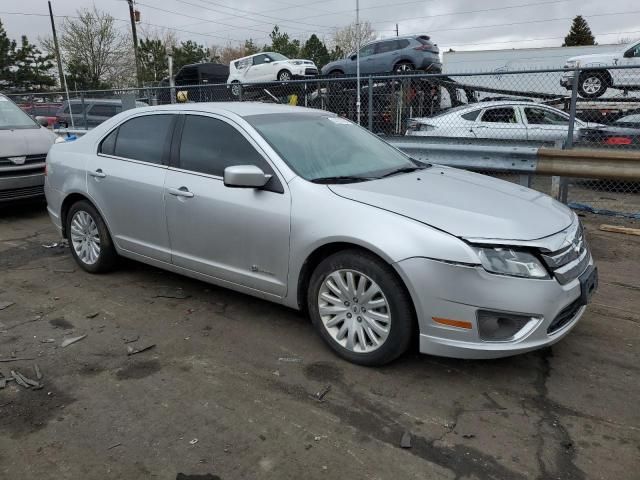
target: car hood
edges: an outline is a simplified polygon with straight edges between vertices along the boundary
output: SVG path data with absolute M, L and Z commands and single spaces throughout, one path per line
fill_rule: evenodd
M 56 138 L 56 134 L 45 128 L 32 128 L 28 129 L 0 130 L 0 157 L 32 155 L 46 154 Z
M 529 241 L 546 237 L 567 228 L 572 222 L 572 211 L 547 195 L 518 185 L 462 170 L 439 166 L 407 174 L 402 174 L 378 180 L 349 184 L 329 185 L 330 189 L 339 196 L 399 214 L 462 238 Z
M 607 65 L 613 65 L 615 60 L 621 57 L 621 52 L 612 52 L 610 53 L 604 53 L 583 55 L 571 57 L 567 61 L 580 61 L 582 67 L 590 63 L 601 63 Z

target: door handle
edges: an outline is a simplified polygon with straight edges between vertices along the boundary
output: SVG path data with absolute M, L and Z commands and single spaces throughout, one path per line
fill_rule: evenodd
M 190 192 L 187 187 L 182 186 L 184 187 L 176 188 L 169 188 L 168 191 L 170 194 L 179 197 L 191 198 L 194 197 L 194 193 Z
M 103 169 L 98 168 L 97 170 L 88 172 L 89 175 L 95 178 L 105 178 L 106 176 L 106 174 L 101 170 Z

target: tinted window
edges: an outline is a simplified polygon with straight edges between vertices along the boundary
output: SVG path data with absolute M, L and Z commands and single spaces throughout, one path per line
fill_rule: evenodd
M 259 65 L 265 63 L 267 58 L 268 58 L 266 54 L 263 54 L 253 57 L 253 65 Z
M 115 146 L 118 129 L 113 130 L 102 142 L 99 149 L 99 152 L 108 155 L 113 155 Z
M 403 39 L 397 41 L 397 49 L 401 49 L 405 48 L 410 45 L 408 44 L 410 43 L 409 40 L 405 39 Z
M 569 123 L 568 119 L 564 116 L 550 110 L 537 108 L 530 108 L 528 107 L 524 109 L 528 124 L 541 125 L 568 125 Z
M 80 103 L 74 103 L 72 104 L 71 105 L 71 113 L 75 115 L 76 114 L 81 114 L 83 111 L 83 105 Z M 69 112 L 69 105 L 67 105 L 64 110 L 65 114 Z
M 91 115 L 98 116 L 111 117 L 121 112 L 122 108 L 121 106 L 105 104 L 94 104 L 89 113 Z
M 497 108 L 489 109 L 484 112 L 482 116 L 481 121 L 485 122 L 500 123 L 517 123 L 515 111 L 513 108 L 507 107 L 509 108 Z
M 630 57 L 640 57 L 640 44 L 633 47 L 626 52 L 625 56 Z
M 469 121 L 475 121 L 477 118 L 480 112 L 480 110 L 473 110 L 475 111 L 468 112 L 464 114 L 461 115 L 462 118 Z
M 620 118 L 613 123 L 640 123 L 640 114 L 632 114 Z
M 390 52 L 398 49 L 398 42 L 394 40 L 390 40 L 392 41 L 387 41 L 378 43 L 376 53 L 380 53 L 378 54 Z
M 260 167 L 263 171 L 268 173 L 272 172 L 270 167 L 255 149 L 237 129 L 222 121 L 208 117 L 189 115 L 185 119 L 180 148 L 180 168 L 188 170 L 222 177 L 226 167 L 236 165 L 254 165 Z
M 169 143 L 173 116 L 169 115 L 149 115 L 131 119 L 120 126 L 115 147 L 115 155 L 120 157 L 143 161 L 152 163 L 161 164 L 165 146 Z
M 364 47 L 360 50 L 360 57 L 364 57 L 372 55 L 374 53 L 376 46 L 375 44 L 371 44 Z

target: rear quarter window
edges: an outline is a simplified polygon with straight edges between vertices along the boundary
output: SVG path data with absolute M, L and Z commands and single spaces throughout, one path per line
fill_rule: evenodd
M 469 121 L 475 121 L 477 118 L 480 112 L 480 110 L 473 110 L 475 111 L 468 112 L 466 113 L 461 115 L 461 119 L 462 118 Z

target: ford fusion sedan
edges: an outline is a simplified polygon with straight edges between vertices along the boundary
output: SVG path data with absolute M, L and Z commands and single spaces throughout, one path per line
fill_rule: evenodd
M 55 145 L 48 155 L 46 190 L 49 214 L 60 234 L 70 240 L 71 254 L 82 269 L 95 273 L 107 272 L 123 256 L 304 311 L 326 344 L 344 359 L 367 366 L 390 362 L 405 352 L 415 338 L 422 353 L 463 358 L 491 358 L 511 355 L 551 345 L 565 336 L 577 323 L 597 285 L 597 273 L 578 217 L 569 209 L 546 195 L 520 186 L 465 171 L 417 162 L 353 123 L 328 112 L 287 106 L 238 102 L 141 108 L 121 113 L 74 142 Z

